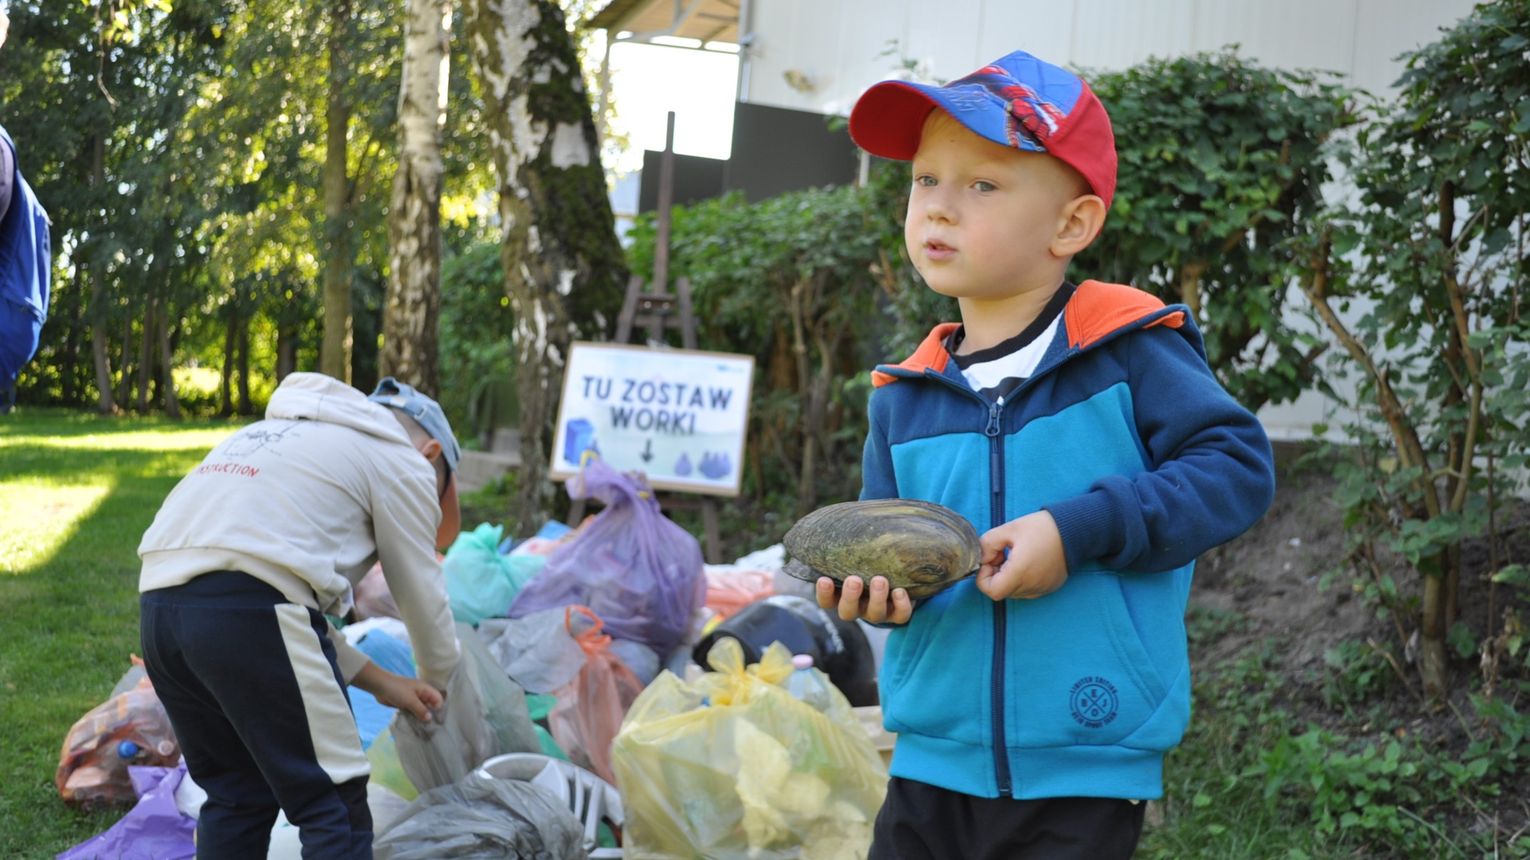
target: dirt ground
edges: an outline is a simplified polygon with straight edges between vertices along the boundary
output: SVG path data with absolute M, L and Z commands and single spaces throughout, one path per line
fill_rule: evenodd
M 1294 680 L 1322 670 L 1325 652 L 1339 644 L 1370 639 L 1401 652 L 1399 631 L 1390 616 L 1378 617 L 1376 606 L 1355 595 L 1353 571 L 1343 562 L 1348 548 L 1342 510 L 1334 499 L 1338 480 L 1320 463 L 1300 461 L 1301 448 L 1278 446 L 1279 475 L 1275 500 L 1266 516 L 1246 534 L 1204 556 L 1197 567 L 1191 607 L 1240 616 L 1243 622 L 1196 656 L 1203 665 L 1215 664 L 1262 640 L 1279 641 L 1279 666 Z M 1460 597 L 1460 618 L 1480 641 L 1488 630 L 1490 557 L 1486 539 L 1469 542 L 1464 550 Z M 1530 562 L 1530 502 L 1500 499 L 1498 565 Z M 1530 606 L 1509 587 L 1499 586 L 1492 597 L 1495 630 L 1502 628 L 1502 611 L 1512 605 L 1524 616 Z M 1407 598 L 1418 591 L 1417 575 L 1396 558 L 1380 560 Z M 1463 688 L 1477 670 L 1476 658 L 1452 660 L 1454 683 Z
M 1396 622 L 1354 591 L 1354 572 L 1343 562 L 1348 549 L 1342 511 L 1334 499 L 1337 482 L 1330 469 L 1314 463 L 1298 464 L 1299 449 L 1278 447 L 1279 479 L 1276 498 L 1269 513 L 1248 533 L 1203 557 L 1196 571 L 1191 607 L 1217 616 L 1228 629 L 1191 654 L 1198 676 L 1262 643 L 1273 642 L 1274 669 L 1285 681 L 1281 705 L 1293 713 L 1293 732 L 1315 723 L 1353 737 L 1411 737 L 1445 753 L 1465 751 L 1478 725 L 1470 697 L 1482 689 L 1481 657 L 1451 655 L 1451 685 L 1448 705 L 1425 706 L 1417 694 L 1418 676 Z M 1362 643 L 1371 640 L 1394 656 L 1411 689 L 1391 669 L 1379 694 L 1355 712 L 1335 707 L 1322 694 L 1326 652 L 1344 643 Z M 1490 556 L 1486 539 L 1469 542 L 1464 551 L 1458 616 L 1480 644 L 1488 633 Z M 1530 502 L 1511 499 L 1495 514 L 1499 531 L 1498 565 L 1530 562 Z M 1530 823 L 1530 772 L 1508 780 L 1500 806 L 1460 825 L 1468 828 L 1493 827 L 1510 834 Z M 1506 608 L 1530 620 L 1530 601 L 1525 593 L 1498 585 L 1491 596 L 1494 632 L 1501 631 Z M 1396 557 L 1379 562 L 1395 578 L 1405 598 L 1416 598 L 1419 578 Z M 1513 683 L 1500 683 L 1500 692 L 1523 714 L 1530 703 L 1512 693 Z M 1410 637 L 1417 625 L 1410 614 L 1403 619 Z
M 1280 649 L 1284 672 L 1294 677 L 1321 667 L 1325 651 L 1342 642 L 1361 639 L 1371 631 L 1384 636 L 1387 632 L 1375 619 L 1374 610 L 1355 597 L 1347 575 L 1336 576 L 1327 588 L 1321 587 L 1323 577 L 1344 557 L 1346 543 L 1341 510 L 1333 499 L 1336 481 L 1331 474 L 1313 467 L 1296 465 L 1299 449 L 1287 448 L 1279 453 L 1281 465 L 1276 497 L 1269 512 L 1249 532 L 1203 557 L 1197 567 L 1191 601 L 1193 607 L 1242 616 L 1243 624 L 1216 639 L 1206 652 L 1196 655 L 1202 665 L 1217 663 L 1246 649 L 1250 644 L 1276 637 L 1287 646 Z

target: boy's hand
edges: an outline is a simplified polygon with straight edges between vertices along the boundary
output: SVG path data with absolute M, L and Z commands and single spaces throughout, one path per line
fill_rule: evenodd
M 352 680 L 352 684 L 370 693 L 383 705 L 408 712 L 422 722 L 429 722 L 433 713 L 440 709 L 445 700 L 444 694 L 428 682 L 393 673 L 369 662 Z
M 910 618 L 913 610 L 912 601 L 905 588 L 889 589 L 889 581 L 883 576 L 872 577 L 869 587 L 861 577 L 849 576 L 836 595 L 836 582 L 828 577 L 820 577 L 816 582 L 816 597 L 818 605 L 824 609 L 837 609 L 840 618 L 847 621 L 862 618 L 873 623 L 906 624 Z
M 1049 594 L 1063 585 L 1068 576 L 1064 549 L 1059 531 L 1050 513 L 1040 511 L 1016 519 L 990 530 L 980 537 L 983 560 L 977 575 L 977 587 L 995 601 L 1011 598 L 1031 599 Z

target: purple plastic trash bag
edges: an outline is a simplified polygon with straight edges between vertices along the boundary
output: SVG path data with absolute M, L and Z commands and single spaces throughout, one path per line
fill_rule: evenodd
M 57 860 L 182 860 L 195 857 L 196 852 L 193 839 L 197 821 L 182 814 L 176 807 L 175 792 L 186 772 L 185 765 L 174 768 L 131 766 L 129 770 L 134 789 L 139 798 L 138 803 L 108 830 L 58 855 Z
M 672 651 L 688 633 L 693 613 L 703 605 L 706 587 L 700 545 L 694 537 L 662 515 L 652 492 L 639 477 L 623 474 L 597 458 L 591 458 L 567 485 L 572 498 L 596 498 L 607 506 L 570 541 L 552 552 L 542 572 L 521 588 L 508 614 L 515 619 L 542 610 L 573 605 L 587 606 L 605 622 L 605 632 L 615 638 L 639 642 L 664 655 Z

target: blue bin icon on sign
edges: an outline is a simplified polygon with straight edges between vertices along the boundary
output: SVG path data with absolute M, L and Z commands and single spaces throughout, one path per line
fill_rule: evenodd
M 584 452 L 589 450 L 599 454 L 594 425 L 585 418 L 577 418 L 566 422 L 563 452 L 563 459 L 568 463 L 575 466 L 581 465 Z

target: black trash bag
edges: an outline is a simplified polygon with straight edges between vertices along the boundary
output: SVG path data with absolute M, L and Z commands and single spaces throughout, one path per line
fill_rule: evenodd
M 455 783 L 435 788 L 417 797 L 373 843 L 375 860 L 433 860 L 437 858 L 499 860 L 582 860 L 589 857 L 583 841 L 583 826 L 566 804 L 551 792 L 525 781 L 497 779 L 475 772 Z
M 752 603 L 719 624 L 694 647 L 693 657 L 699 665 L 705 666 L 707 654 L 720 638 L 734 638 L 743 647 L 745 664 L 756 664 L 770 644 L 779 641 L 793 653 L 812 655 L 816 667 L 825 673 L 854 707 L 879 704 L 874 654 L 868 640 L 857 622 L 841 620 L 836 614 L 820 608 L 814 601 L 791 595 L 775 595 Z

